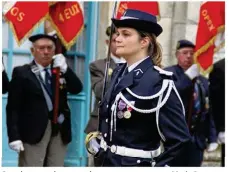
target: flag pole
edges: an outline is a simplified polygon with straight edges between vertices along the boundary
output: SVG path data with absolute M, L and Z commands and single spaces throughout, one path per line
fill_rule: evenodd
M 103 85 L 103 90 L 101 100 L 103 99 L 105 93 L 108 76 L 108 70 L 110 66 L 110 64 L 111 56 L 110 58 L 111 52 L 111 43 L 113 34 L 115 30 L 115 27 L 113 23 L 111 25 L 111 30 L 109 38 L 109 43 L 107 56 L 106 61 L 105 75 Z M 117 3 L 117 1 L 116 1 L 114 6 L 112 18 L 115 18 Z
M 54 83 L 53 86 L 54 84 L 54 89 L 53 94 L 54 92 L 53 99 L 53 120 L 52 118 L 53 124 L 53 131 L 52 131 L 55 136 L 58 132 L 58 129 L 57 122 L 59 111 L 59 96 L 60 80 L 59 82 L 60 78 L 60 67 L 54 67 L 56 68 L 52 68 L 52 74 Z M 62 45 L 60 40 L 56 34 L 57 38 L 56 39 L 56 49 L 55 54 L 59 54 L 61 53 L 62 55 Z
M 105 74 L 103 84 L 103 88 L 102 92 L 101 101 L 103 100 L 105 93 L 107 85 L 108 75 L 108 71 L 110 67 L 111 53 L 111 47 L 112 37 L 115 30 L 115 27 L 112 21 L 111 26 L 111 30 L 109 40 L 108 51 L 106 61 Z M 115 18 L 116 16 L 117 1 L 115 1 L 114 7 L 113 9 L 112 18 Z M 100 123 L 99 121 L 98 129 L 100 129 Z M 99 113 L 98 115 L 98 122 L 99 120 Z

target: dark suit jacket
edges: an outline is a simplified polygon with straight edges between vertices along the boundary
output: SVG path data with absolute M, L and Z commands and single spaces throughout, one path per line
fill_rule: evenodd
M 157 119 L 155 112 L 147 113 L 141 113 L 132 109 L 131 112 L 131 116 L 129 119 L 116 117 L 116 131 L 112 130 L 112 140 L 110 140 L 111 135 L 110 134 L 112 116 L 111 113 L 111 108 L 118 93 L 121 92 L 125 98 L 133 103 L 135 107 L 145 110 L 155 108 L 158 103 L 158 97 L 150 100 L 145 100 L 139 99 L 129 94 L 125 88 L 129 88 L 133 93 L 139 96 L 153 96 L 161 90 L 163 80 L 167 79 L 171 80 L 171 77 L 161 73 L 155 69 L 151 58 L 147 58 L 121 79 L 119 83 L 115 86 L 126 67 L 126 64 L 116 68 L 113 74 L 111 84 L 101 103 L 100 114 L 100 120 L 101 126 L 100 131 L 109 146 L 113 145 L 124 146 L 130 148 L 145 150 L 155 150 L 160 146 L 161 136 L 159 135 L 158 126 L 165 138 L 164 146 L 165 150 L 159 157 L 153 158 L 156 162 L 156 166 L 165 166 L 166 164 L 169 166 L 184 166 L 185 163 L 181 157 L 184 152 L 186 145 L 190 141 L 190 137 L 181 104 L 174 90 L 171 91 L 165 104 L 160 109 L 158 119 L 159 122 L 157 127 Z M 151 166 L 152 158 L 143 158 L 120 156 L 113 153 L 108 148 L 105 153 L 104 166 Z M 121 111 L 124 113 L 127 109 L 127 106 L 122 110 L 116 110 Z M 163 95 L 166 95 L 167 91 L 165 91 Z M 137 163 L 139 159 L 141 163 Z
M 35 75 L 31 70 L 31 64 L 26 64 L 26 65 L 14 68 L 12 78 L 9 89 L 8 101 L 6 111 L 7 109 L 7 126 L 9 141 L 10 142 L 17 140 L 21 140 L 26 143 L 33 144 L 38 143 L 41 139 L 47 126 L 49 113 L 48 109 L 41 86 L 39 81 Z M 78 93 L 82 90 L 82 86 L 81 82 L 75 74 L 70 68 L 67 68 L 67 72 L 63 75 L 66 81 L 66 87 L 60 90 L 60 111 L 63 111 L 65 118 L 64 122 L 59 126 L 63 142 L 63 143 L 68 144 L 71 140 L 71 128 L 70 113 L 69 108 L 67 104 L 67 92 L 74 94 Z
M 211 108 L 214 120 L 216 125 L 217 131 L 217 132 L 224 131 L 225 131 L 225 59 L 223 59 L 214 64 L 213 69 L 209 76 L 209 80 L 210 84 L 209 86 L 210 96 L 210 100 Z
M 93 131 L 97 131 L 98 127 L 98 117 L 99 103 L 101 100 L 103 87 L 105 74 L 106 63 L 106 59 L 100 59 L 95 61 L 90 64 L 91 83 L 91 88 L 95 96 L 95 98 L 94 107 L 87 125 L 85 129 L 85 133 L 88 133 Z M 110 71 L 113 71 L 116 67 L 116 66 L 115 62 L 111 59 L 110 64 Z M 108 78 L 106 87 L 106 91 L 109 87 L 111 76 L 112 73 L 110 73 L 108 72 Z
M 214 142 L 216 142 L 217 139 L 215 125 L 211 114 L 208 109 L 203 109 L 205 110 L 202 110 L 200 115 L 194 114 L 192 114 L 191 126 L 193 129 L 193 131 L 189 131 L 194 135 L 194 141 L 200 149 L 205 149 L 207 145 L 207 144 L 206 140 L 207 138 L 209 143 Z M 179 65 L 175 65 L 167 68 L 165 69 L 171 71 L 174 73 L 174 81 L 180 95 L 182 99 L 186 112 L 186 119 L 188 118 L 190 105 L 190 99 L 192 98 L 193 92 L 193 84 L 192 82 L 184 72 L 184 71 Z M 205 102 L 207 97 L 208 99 L 208 80 L 202 76 L 196 77 L 198 81 L 199 79 L 201 86 L 201 91 L 203 95 L 202 101 L 204 102 L 204 107 L 207 102 Z
M 9 80 L 6 72 L 5 69 L 2 73 L 2 93 L 4 94 L 8 92 L 9 82 Z

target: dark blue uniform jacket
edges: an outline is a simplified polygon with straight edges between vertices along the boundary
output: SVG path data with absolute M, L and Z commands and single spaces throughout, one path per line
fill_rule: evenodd
M 142 113 L 130 108 L 131 115 L 128 119 L 124 117 L 120 118 L 116 117 L 116 126 L 115 124 L 111 108 L 114 103 L 116 96 L 121 92 L 124 97 L 135 107 L 142 110 L 148 110 L 157 107 L 158 101 L 158 97 L 150 100 L 142 100 L 130 94 L 125 88 L 128 88 L 135 94 L 139 96 L 150 96 L 154 95 L 160 91 L 164 80 L 171 81 L 173 82 L 171 78 L 168 74 L 163 72 L 164 70 L 154 66 L 151 59 L 147 58 L 131 71 L 122 78 L 117 86 L 115 86 L 119 78 L 122 74 L 126 67 L 126 64 L 118 67 L 116 69 L 113 73 L 111 84 L 100 106 L 100 130 L 108 146 L 115 145 L 148 151 L 157 149 L 160 145 L 160 141 L 162 141 L 164 146 L 164 152 L 157 157 L 148 159 L 144 158 L 121 156 L 111 152 L 110 149 L 99 152 L 99 157 L 104 158 L 103 162 L 103 166 L 151 166 L 151 162 L 155 162 L 157 166 L 185 166 L 185 163 L 182 158 L 184 155 L 186 146 L 189 142 L 191 137 L 190 137 L 186 123 L 181 101 L 173 88 L 166 98 L 166 94 L 170 88 L 167 88 L 163 93 L 163 99 L 167 99 L 165 104 L 160 108 L 158 118 L 156 116 L 156 112 L 148 113 Z M 127 109 L 126 107 L 123 111 L 124 113 Z M 120 111 L 118 108 L 116 112 Z M 111 128 L 111 122 L 113 125 Z

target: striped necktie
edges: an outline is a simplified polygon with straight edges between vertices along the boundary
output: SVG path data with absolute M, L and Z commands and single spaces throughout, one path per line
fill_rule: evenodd
M 48 91 L 51 96 L 52 94 L 51 80 L 51 76 L 49 72 L 49 68 L 46 68 L 44 69 L 45 73 L 45 84 Z

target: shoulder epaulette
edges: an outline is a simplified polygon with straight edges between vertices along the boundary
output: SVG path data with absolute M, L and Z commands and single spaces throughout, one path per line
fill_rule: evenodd
M 163 74 L 168 76 L 172 76 L 173 74 L 173 72 L 168 71 L 164 70 L 157 66 L 154 66 L 154 68 L 158 71 L 159 71 L 160 74 Z

